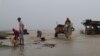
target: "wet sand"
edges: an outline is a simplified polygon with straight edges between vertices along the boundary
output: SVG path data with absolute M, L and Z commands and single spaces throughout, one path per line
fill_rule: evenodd
M 11 47 L 4 47 L 0 48 L 0 56 L 100 56 L 100 35 L 93 35 L 89 36 L 91 35 L 86 35 L 80 34 L 76 32 L 73 32 L 72 38 L 71 40 L 67 40 L 63 34 L 59 34 L 59 38 L 54 38 L 54 32 L 47 32 L 42 35 L 45 36 L 46 40 L 47 38 L 46 42 L 43 43 L 47 43 L 54 44 L 56 45 L 52 48 L 47 46 L 43 46 L 42 43 L 37 44 L 33 44 L 34 42 L 35 41 L 39 39 L 36 38 L 36 34 L 34 31 L 33 33 L 29 35 L 25 35 L 24 38 L 25 36 L 25 45 L 23 46 L 16 47 L 12 47 L 11 44 L 9 40 L 4 40 L 4 44 L 8 44 L 7 45 L 9 44 Z M 11 35 L 10 37 L 12 37 Z

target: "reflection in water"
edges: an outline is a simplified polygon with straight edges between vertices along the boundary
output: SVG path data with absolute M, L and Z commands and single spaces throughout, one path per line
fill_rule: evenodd
M 19 56 L 25 56 L 24 53 L 24 46 L 18 46 L 20 47 L 19 50 Z
M 17 56 L 17 50 L 18 52 L 17 47 L 12 47 L 11 52 L 11 56 Z
M 24 55 L 25 49 L 24 51 L 24 46 L 20 46 L 18 47 L 13 47 L 11 53 L 12 56 L 26 56 Z

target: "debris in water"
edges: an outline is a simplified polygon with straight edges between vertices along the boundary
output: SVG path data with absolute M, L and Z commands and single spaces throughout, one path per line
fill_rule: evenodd
M 53 44 L 48 43 L 44 44 L 44 46 L 53 48 L 53 46 L 54 48 L 56 44 Z

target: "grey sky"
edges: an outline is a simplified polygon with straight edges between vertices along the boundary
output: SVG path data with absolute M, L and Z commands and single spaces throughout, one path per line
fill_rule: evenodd
M 19 17 L 21 17 L 23 22 L 24 22 L 26 28 L 29 29 L 53 29 L 56 25 L 56 21 L 61 24 L 64 24 L 64 22 L 68 16 L 71 19 L 76 29 L 83 28 L 82 26 L 84 25 L 81 24 L 82 20 L 84 20 L 88 18 L 92 18 L 94 20 L 100 20 L 100 0 L 0 0 L 0 30 L 9 30 L 13 28 L 14 26 L 14 28 L 18 28 L 18 23 L 16 19 Z

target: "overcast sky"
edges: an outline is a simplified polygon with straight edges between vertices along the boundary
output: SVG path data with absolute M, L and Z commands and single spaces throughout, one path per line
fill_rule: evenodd
M 82 21 L 89 18 L 90 20 L 90 18 L 94 20 L 100 20 L 100 0 L 0 0 L 0 30 L 9 30 L 13 28 L 18 28 L 18 24 L 17 19 L 19 17 L 21 17 L 24 24 L 25 24 L 25 28 L 30 29 L 54 29 L 55 25 L 56 27 L 56 22 L 58 22 L 60 24 L 64 24 L 64 22 L 68 16 L 71 20 L 72 20 L 73 24 L 76 29 L 83 28 L 82 26 L 84 26 L 81 23 Z

